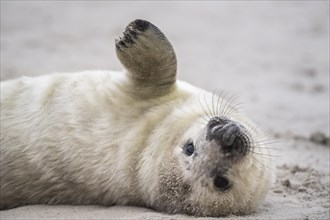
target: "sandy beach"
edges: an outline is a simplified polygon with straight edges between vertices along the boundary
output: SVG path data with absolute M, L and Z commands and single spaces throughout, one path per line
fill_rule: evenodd
M 246 216 L 240 216 L 239 219 L 330 219 L 330 169 L 329 122 L 329 1 L 217 1 L 203 2 L 193 1 L 167 2 L 147 1 L 143 2 L 127 1 L 5 1 L 1 1 L 1 81 L 23 76 L 35 76 L 60 72 L 71 72 L 96 69 L 121 70 L 121 65 L 116 57 L 114 42 L 130 21 L 139 18 L 151 21 L 161 29 L 172 43 L 176 51 L 178 62 L 178 78 L 210 91 L 225 91 L 239 96 L 239 101 L 243 102 L 243 111 L 268 133 L 275 143 L 268 146 L 273 150 L 275 180 L 269 194 L 256 213 Z M 170 215 L 143 208 L 119 206 L 108 207 L 94 206 L 62 206 L 32 205 L 0 212 L 0 219 L 178 219 L 189 219 L 187 215 Z M 237 216 L 229 216 L 225 219 L 237 219 Z

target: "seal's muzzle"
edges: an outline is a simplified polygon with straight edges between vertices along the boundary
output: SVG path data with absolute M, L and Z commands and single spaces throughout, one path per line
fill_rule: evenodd
M 207 135 L 206 140 L 211 141 L 215 141 L 220 147 L 220 148 L 225 155 L 229 157 L 233 157 L 237 158 L 239 156 L 243 156 L 247 153 L 251 146 L 249 138 L 248 133 L 245 127 L 237 122 L 230 120 L 226 118 L 218 117 L 213 117 L 209 122 L 207 126 Z

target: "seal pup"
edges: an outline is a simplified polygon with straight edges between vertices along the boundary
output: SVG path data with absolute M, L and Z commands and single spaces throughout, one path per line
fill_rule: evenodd
M 228 100 L 182 81 L 176 80 L 177 64 L 175 53 L 171 44 L 160 30 L 148 21 L 135 20 L 126 27 L 122 38 L 116 40 L 116 54 L 125 68 L 125 72 L 100 71 L 54 74 L 32 78 L 27 77 L 1 82 L 1 160 L 0 185 L 1 189 L 0 209 L 7 209 L 30 204 L 97 204 L 106 206 L 115 205 L 131 205 L 148 207 L 158 211 L 170 213 L 182 213 L 199 216 L 221 216 L 229 214 L 239 215 L 251 213 L 264 198 L 271 182 L 270 158 L 268 150 L 263 146 L 263 136 L 254 124 Z

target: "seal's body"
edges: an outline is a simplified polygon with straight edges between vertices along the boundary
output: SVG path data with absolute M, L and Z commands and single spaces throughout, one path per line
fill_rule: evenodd
M 0 209 L 6 209 L 28 204 L 71 204 L 132 205 L 143 206 L 170 213 L 183 213 L 204 216 L 219 216 L 229 214 L 244 214 L 253 211 L 264 197 L 270 185 L 271 180 L 269 153 L 260 143 L 261 136 L 253 123 L 228 102 L 220 97 L 183 82 L 176 80 L 176 60 L 173 48 L 162 32 L 148 21 L 136 20 L 128 25 L 121 40 L 116 41 L 117 55 L 125 67 L 125 72 L 91 71 L 69 74 L 55 74 L 33 78 L 22 78 L 1 83 L 1 192 Z

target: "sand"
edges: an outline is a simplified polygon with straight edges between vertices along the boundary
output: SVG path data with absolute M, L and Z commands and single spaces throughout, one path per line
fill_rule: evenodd
M 121 66 L 115 55 L 114 38 L 120 35 L 126 24 L 139 17 L 151 21 L 162 29 L 175 47 L 178 59 L 178 77 L 208 90 L 226 91 L 232 94 L 238 94 L 244 104 L 243 111 L 269 133 L 276 144 L 269 145 L 273 150 L 275 165 L 274 170 L 276 177 L 274 184 L 266 199 L 254 214 L 240 217 L 242 219 L 330 219 L 330 184 L 329 109 L 329 1 L 230 1 L 208 2 L 132 2 L 44 1 L 1 1 L 1 81 L 21 76 L 35 76 L 55 72 L 68 72 L 92 69 L 111 69 L 120 70 Z M 190 218 L 184 215 L 169 215 L 142 208 L 117 206 L 111 207 L 89 206 L 57 206 L 35 205 L 22 207 L 0 212 L 1 219 L 137 219 L 163 219 Z M 237 219 L 235 215 L 227 219 Z

